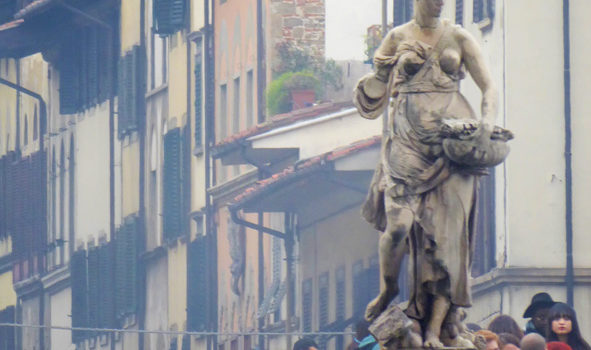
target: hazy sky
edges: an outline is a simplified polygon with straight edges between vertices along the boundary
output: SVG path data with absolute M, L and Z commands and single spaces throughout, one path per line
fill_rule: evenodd
M 338 60 L 353 59 L 364 60 L 364 37 L 367 27 L 374 24 L 381 24 L 381 0 L 326 0 L 326 57 Z

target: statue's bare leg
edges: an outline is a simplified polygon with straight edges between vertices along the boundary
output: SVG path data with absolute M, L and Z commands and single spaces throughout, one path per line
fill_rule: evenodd
M 396 208 L 391 210 L 388 214 L 392 214 L 395 210 L 394 216 L 388 215 L 389 219 L 386 229 L 380 238 L 379 245 L 380 270 L 382 282 L 380 286 L 380 293 L 373 301 L 368 304 L 365 315 L 366 320 L 371 322 L 381 314 L 388 306 L 391 301 L 395 298 L 399 291 L 398 282 L 398 278 L 402 261 L 408 249 L 406 238 L 412 226 L 413 220 L 413 214 L 410 210 L 402 208 Z M 391 222 L 390 217 L 397 217 L 396 222 Z
M 442 296 L 434 296 L 432 305 L 431 316 L 426 329 L 424 339 L 424 346 L 430 348 L 439 348 L 443 347 L 443 343 L 439 339 L 441 331 L 441 327 L 447 315 L 447 313 L 450 307 L 450 301 L 446 297 Z

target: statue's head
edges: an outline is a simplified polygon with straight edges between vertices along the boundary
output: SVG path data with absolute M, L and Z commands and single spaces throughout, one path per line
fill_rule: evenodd
M 444 0 L 415 0 L 415 11 L 420 14 L 424 16 L 433 17 L 440 17 L 442 9 L 444 4 Z

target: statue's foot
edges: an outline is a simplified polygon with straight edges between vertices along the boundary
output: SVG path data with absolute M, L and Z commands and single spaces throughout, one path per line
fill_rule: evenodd
M 423 345 L 424 347 L 429 348 L 441 348 L 445 345 L 440 341 L 438 336 L 434 333 L 430 331 L 426 331 L 425 335 L 425 339 Z
M 412 331 L 408 333 L 407 340 L 408 345 L 405 347 L 417 349 L 422 347 L 423 345 L 423 341 L 422 337 L 417 333 Z
M 393 298 L 392 293 L 382 292 L 373 300 L 369 303 L 366 309 L 365 315 L 365 319 L 369 322 L 373 322 L 387 307 Z
M 460 335 L 456 337 L 456 347 L 471 348 L 476 348 L 474 344 L 468 339 Z

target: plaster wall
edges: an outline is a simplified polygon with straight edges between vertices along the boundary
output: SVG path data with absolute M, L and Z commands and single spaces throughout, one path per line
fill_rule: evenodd
M 587 214 L 591 208 L 591 183 L 588 178 L 591 173 L 591 164 L 588 157 L 591 146 L 591 139 L 588 134 L 591 129 L 591 105 L 589 101 L 589 83 L 591 79 L 591 46 L 587 44 L 591 41 L 591 24 L 587 16 L 591 11 L 591 2 L 578 0 L 579 1 L 570 1 L 570 17 L 571 83 L 572 122 L 573 186 L 573 232 L 574 236 L 573 245 L 574 267 L 591 267 L 591 254 L 588 253 L 591 246 L 591 235 L 589 235 L 589 227 L 591 227 L 591 216 Z
M 127 0 L 121 2 L 120 29 L 120 49 L 122 54 L 130 50 L 135 45 L 140 43 L 140 16 L 141 15 L 140 6 L 141 0 Z
M 22 300 L 21 307 L 21 319 L 22 324 L 32 324 L 34 325 L 41 324 L 40 313 L 40 299 L 38 296 Z M 23 328 L 20 337 L 22 349 L 41 350 L 39 346 L 41 338 L 39 329 L 31 328 Z
M 193 1 L 190 3 L 191 11 L 191 16 L 190 14 L 191 22 L 191 32 L 198 31 L 204 27 L 205 23 L 205 6 L 203 1 Z M 210 10 L 211 12 L 211 7 Z
M 122 216 L 126 217 L 139 211 L 139 171 L 139 156 L 140 158 L 139 142 L 131 142 L 128 144 L 123 146 L 121 154 L 121 172 L 122 182 L 121 184 Z M 125 138 L 129 140 L 129 137 Z
M 534 0 L 506 2 L 506 97 L 507 127 L 517 135 L 511 144 L 512 151 L 506 162 L 507 172 L 507 252 L 507 266 L 563 267 L 565 259 L 565 232 L 564 135 L 562 33 L 562 2 L 549 2 L 542 6 Z M 532 241 L 536 241 L 536 249 L 531 249 Z
M 169 67 L 169 83 L 168 87 L 169 107 L 169 116 L 178 120 L 177 125 L 182 127 L 186 122 L 187 106 L 187 80 L 189 72 L 187 72 L 187 52 L 186 35 L 182 32 L 177 32 L 170 37 L 169 56 L 170 60 Z
M 10 254 L 12 250 L 12 241 L 10 236 L 6 236 L 8 237 L 4 237 L 0 238 L 0 257 L 3 257 Z
M 358 113 L 353 109 L 339 117 L 322 119 L 322 121 L 304 122 L 300 123 L 284 128 L 280 128 L 273 132 L 261 135 L 261 138 L 253 137 L 253 148 L 275 148 L 296 147 L 300 149 L 299 158 L 304 159 L 327 152 L 354 142 L 382 134 L 382 123 L 381 119 L 370 120 L 360 117 Z M 287 130 L 291 132 L 282 132 Z
M 177 243 L 168 249 L 168 261 L 167 265 L 168 271 L 168 317 L 170 329 L 181 330 L 185 330 L 186 328 L 187 274 L 187 248 L 186 244 Z
M 17 94 L 15 90 L 0 83 L 0 155 L 4 155 L 9 151 L 15 149 L 16 131 L 16 99 Z M 2 59 L 0 62 L 0 76 L 5 79 L 11 81 L 16 81 L 16 61 L 13 59 Z
M 67 327 L 71 327 L 71 288 L 66 288 L 50 296 L 50 311 L 51 319 L 50 321 L 52 326 Z M 54 329 L 50 331 L 50 339 L 51 349 L 73 349 L 74 347 L 72 344 L 71 331 L 67 330 L 60 330 Z
M 0 274 L 0 310 L 2 310 L 9 306 L 13 306 L 16 305 L 17 297 L 15 292 L 13 288 L 13 284 L 12 280 L 13 278 L 12 271 L 10 270 Z
M 165 331 L 169 329 L 168 322 L 168 287 L 168 274 L 167 261 L 166 257 L 162 257 L 149 262 L 148 261 L 146 275 L 146 304 L 145 329 Z M 145 348 L 148 350 L 158 350 L 167 348 L 169 344 L 167 340 L 168 336 L 155 334 L 150 334 L 145 336 Z
M 109 184 L 110 180 L 109 171 L 109 120 L 108 103 L 104 103 L 93 110 L 92 116 L 89 111 L 77 124 L 76 129 L 77 136 L 76 157 L 77 162 L 76 191 L 76 241 L 80 240 L 85 241 L 97 238 L 100 232 L 109 232 L 109 213 L 110 203 L 109 196 L 110 190 Z M 115 172 L 121 171 L 120 164 L 115 168 Z

